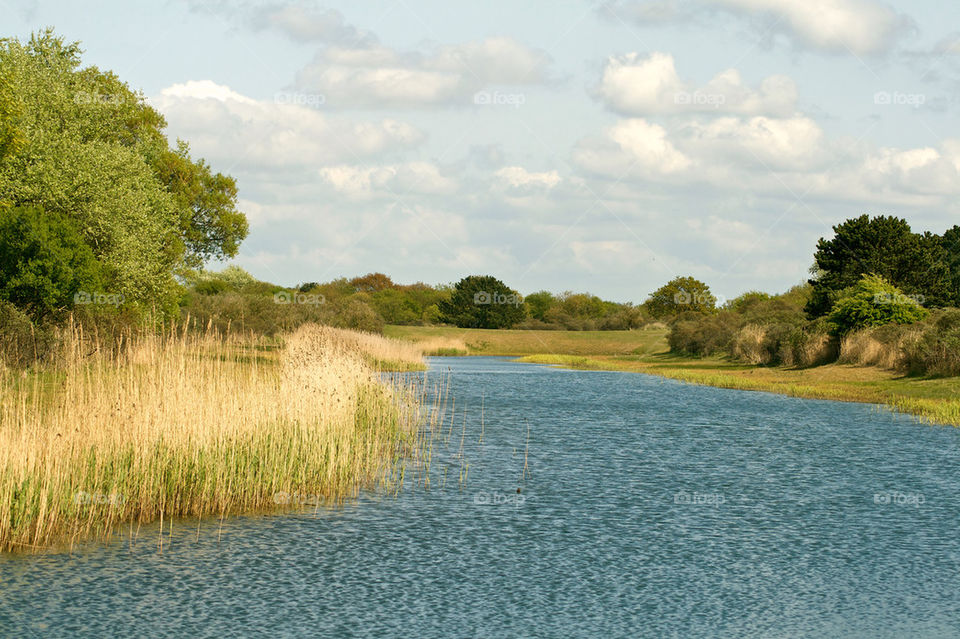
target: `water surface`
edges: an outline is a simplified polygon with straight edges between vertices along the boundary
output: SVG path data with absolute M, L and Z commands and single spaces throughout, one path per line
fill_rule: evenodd
M 368 495 L 345 508 L 226 520 L 218 534 L 216 522 L 204 522 L 198 543 L 194 524 L 184 522 L 160 554 L 145 530 L 137 543 L 94 544 L 72 553 L 0 558 L 0 637 L 148 636 L 539 637 L 739 636 L 746 637 L 960 637 L 960 489 L 960 430 L 928 426 L 874 407 L 694 386 L 642 375 L 553 369 L 494 358 L 434 358 L 433 370 L 448 370 L 458 412 L 448 445 L 436 450 L 430 490 L 408 490 L 395 497 Z M 458 485 L 460 438 L 469 467 L 467 486 Z

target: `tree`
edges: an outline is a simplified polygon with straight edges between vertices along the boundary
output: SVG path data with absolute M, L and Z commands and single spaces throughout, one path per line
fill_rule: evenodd
M 674 278 L 651 294 L 645 303 L 648 313 L 656 319 L 671 319 L 686 311 L 706 313 L 714 310 L 716 305 L 716 299 L 706 284 L 690 276 Z
M 912 232 L 908 223 L 904 219 L 888 216 L 871 217 L 863 215 L 844 222 L 834 227 L 835 235 L 831 240 L 819 239 L 815 256 L 815 277 L 809 281 L 814 288 L 805 310 L 812 317 L 819 317 L 830 311 L 840 292 L 858 283 L 863 275 L 871 273 L 879 275 L 908 294 L 922 295 L 929 306 L 939 306 L 949 302 L 949 284 L 945 253 L 939 237 L 929 234 L 919 235 Z
M 0 212 L 0 300 L 10 302 L 23 310 L 34 320 L 39 321 L 72 307 L 77 294 L 99 294 L 100 267 L 91 250 L 86 244 L 72 221 L 64 216 L 37 208 L 15 207 Z
M 941 238 L 941 245 L 945 254 L 945 262 L 948 268 L 950 283 L 950 294 L 951 298 L 950 303 L 954 306 L 960 306 L 960 226 L 955 226 L 945 232 Z
M 70 218 L 102 266 L 107 285 L 128 300 L 174 310 L 179 293 L 174 274 L 211 258 L 232 257 L 247 232 L 246 218 L 236 209 L 237 193 L 233 178 L 215 173 L 201 160 L 192 160 L 185 142 L 171 148 L 163 131 L 166 125 L 163 117 L 114 74 L 93 67 L 81 68 L 79 44 L 67 43 L 48 29 L 24 44 L 14 39 L 0 40 L 0 201 L 9 206 L 36 206 Z
M 927 316 L 928 312 L 921 304 L 922 300 L 917 297 L 905 295 L 902 291 L 878 275 L 872 274 L 863 277 L 853 286 L 843 290 L 827 318 L 828 325 L 834 334 L 842 335 L 855 330 L 892 323 L 907 324 L 922 320 Z
M 553 294 L 548 291 L 542 290 L 529 295 L 524 298 L 528 313 L 530 317 L 542 321 L 546 321 L 546 314 L 555 306 L 557 302 Z
M 387 289 L 395 288 L 395 285 L 390 277 L 382 273 L 369 273 L 367 275 L 353 278 L 349 282 L 357 292 L 364 292 L 375 293 Z
M 524 319 L 526 312 L 522 297 L 515 291 L 493 276 L 468 276 L 457 283 L 449 300 L 440 301 L 439 306 L 443 320 L 462 328 L 508 328 Z

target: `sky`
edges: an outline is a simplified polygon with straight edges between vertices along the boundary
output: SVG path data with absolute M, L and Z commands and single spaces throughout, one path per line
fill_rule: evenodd
M 470 274 L 492 274 L 525 295 L 538 290 L 589 292 L 611 300 L 637 303 L 674 276 L 691 275 L 706 282 L 722 300 L 750 290 L 781 292 L 807 279 L 817 241 L 843 220 L 866 213 L 903 216 L 916 231 L 942 232 L 960 222 L 960 31 L 960 3 L 855 0 L 623 0 L 611 2 L 353 0 L 349 2 L 186 0 L 74 2 L 0 0 L 0 36 L 23 38 L 47 26 L 82 45 L 84 64 L 114 71 L 166 117 L 170 139 L 181 138 L 217 171 L 235 176 L 251 230 L 234 262 L 261 279 L 287 285 L 384 271 L 398 282 L 450 283 Z

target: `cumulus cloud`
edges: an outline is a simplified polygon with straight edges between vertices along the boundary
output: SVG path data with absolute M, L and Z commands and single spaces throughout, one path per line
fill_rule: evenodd
M 308 43 L 335 43 L 354 46 L 377 41 L 375 36 L 346 23 L 343 15 L 335 9 L 324 9 L 312 2 L 295 2 L 286 4 L 272 4 L 253 9 L 249 18 L 249 24 L 256 30 L 272 29 L 296 41 Z
M 936 147 L 903 148 L 879 147 L 840 138 L 830 139 L 816 122 L 807 117 L 773 118 L 758 116 L 750 118 L 722 117 L 707 120 L 693 119 L 674 123 L 669 129 L 638 119 L 624 119 L 597 137 L 580 140 L 571 157 L 581 170 L 610 179 L 659 183 L 666 189 L 689 188 L 692 184 L 727 193 L 743 192 L 792 200 L 804 195 L 840 202 L 875 202 L 905 205 L 934 206 L 960 194 L 960 140 L 947 139 Z
M 805 116 L 786 118 L 771 118 L 759 116 L 747 119 L 732 117 L 723 117 L 705 122 L 691 121 L 677 133 L 678 145 L 703 163 L 723 163 L 765 169 L 804 170 L 813 169 L 827 162 L 823 131 L 816 122 Z
M 883 53 L 893 48 L 904 35 L 914 29 L 914 23 L 910 18 L 875 0 L 688 0 L 684 3 L 673 0 L 629 0 L 624 2 L 606 3 L 600 9 L 601 14 L 642 25 L 669 22 L 705 21 L 710 14 L 718 12 L 755 22 L 763 34 L 777 33 L 786 36 L 796 45 L 828 53 L 852 53 L 858 55 Z
M 890 49 L 913 23 L 909 18 L 878 2 L 871 0 L 708 0 L 713 5 L 747 15 L 766 15 L 776 20 L 775 25 L 783 27 L 784 31 L 798 42 L 813 48 L 829 52 L 864 54 L 878 53 Z
M 692 160 L 677 149 L 668 138 L 666 128 L 639 118 L 621 121 L 605 130 L 600 138 L 581 141 L 574 150 L 573 157 L 575 163 L 589 171 L 619 177 L 629 175 L 662 176 L 683 172 L 693 164 Z
M 323 95 L 329 107 L 413 107 L 449 103 L 469 104 L 473 95 L 485 87 L 493 85 L 534 85 L 547 81 L 550 59 L 544 52 L 531 49 L 508 37 L 492 37 L 476 42 L 443 46 L 428 54 L 416 52 L 401 52 L 384 46 L 354 47 L 327 47 L 319 51 L 315 59 L 297 73 L 296 85 L 303 90 Z
M 150 102 L 165 115 L 172 133 L 189 141 L 197 154 L 232 165 L 238 162 L 269 168 L 318 165 L 353 160 L 416 147 L 423 139 L 423 134 L 412 125 L 390 118 L 373 121 L 358 121 L 333 118 L 307 106 L 291 103 L 287 100 L 265 101 L 254 100 L 227 87 L 210 81 L 192 81 L 167 87 Z
M 724 70 L 701 88 L 681 80 L 676 70 L 673 56 L 667 53 L 655 52 L 645 57 L 637 53 L 610 57 L 605 65 L 598 93 L 610 108 L 622 114 L 639 116 L 657 114 L 700 112 L 785 115 L 794 112 L 797 95 L 796 85 L 789 77 L 781 75 L 771 76 L 763 80 L 756 90 L 744 84 L 738 71 L 734 69 Z

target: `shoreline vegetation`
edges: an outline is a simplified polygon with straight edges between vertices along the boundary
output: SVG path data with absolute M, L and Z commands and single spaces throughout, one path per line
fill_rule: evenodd
M 0 369 L 0 551 L 50 549 L 92 539 L 107 539 L 129 527 L 132 540 L 141 525 L 159 521 L 162 546 L 164 521 L 180 518 L 214 518 L 301 505 L 306 494 L 310 504 L 338 504 L 368 488 L 390 490 L 402 485 L 407 462 L 428 473 L 433 432 L 442 430 L 443 411 L 427 403 L 427 381 L 382 374 L 390 370 L 423 370 L 422 348 L 410 342 L 310 324 L 278 339 L 188 331 L 185 324 L 129 336 L 119 343 L 99 343 L 74 324 L 65 330 L 57 356 L 30 370 Z
M 632 372 L 659 376 L 684 382 L 731 389 L 772 392 L 796 397 L 879 404 L 896 411 L 910 414 L 925 422 L 956 426 L 960 426 L 960 377 L 908 376 L 886 367 L 870 365 L 831 363 L 808 367 L 766 366 L 734 361 L 726 357 L 692 357 L 670 353 L 667 341 L 669 330 L 664 328 L 629 331 L 606 331 L 566 333 L 557 331 L 515 331 L 424 327 L 387 326 L 385 335 L 437 345 L 445 338 L 464 345 L 463 355 L 494 355 L 516 357 L 521 362 L 552 365 L 575 369 Z M 426 350 L 427 355 L 445 354 L 437 350 Z

